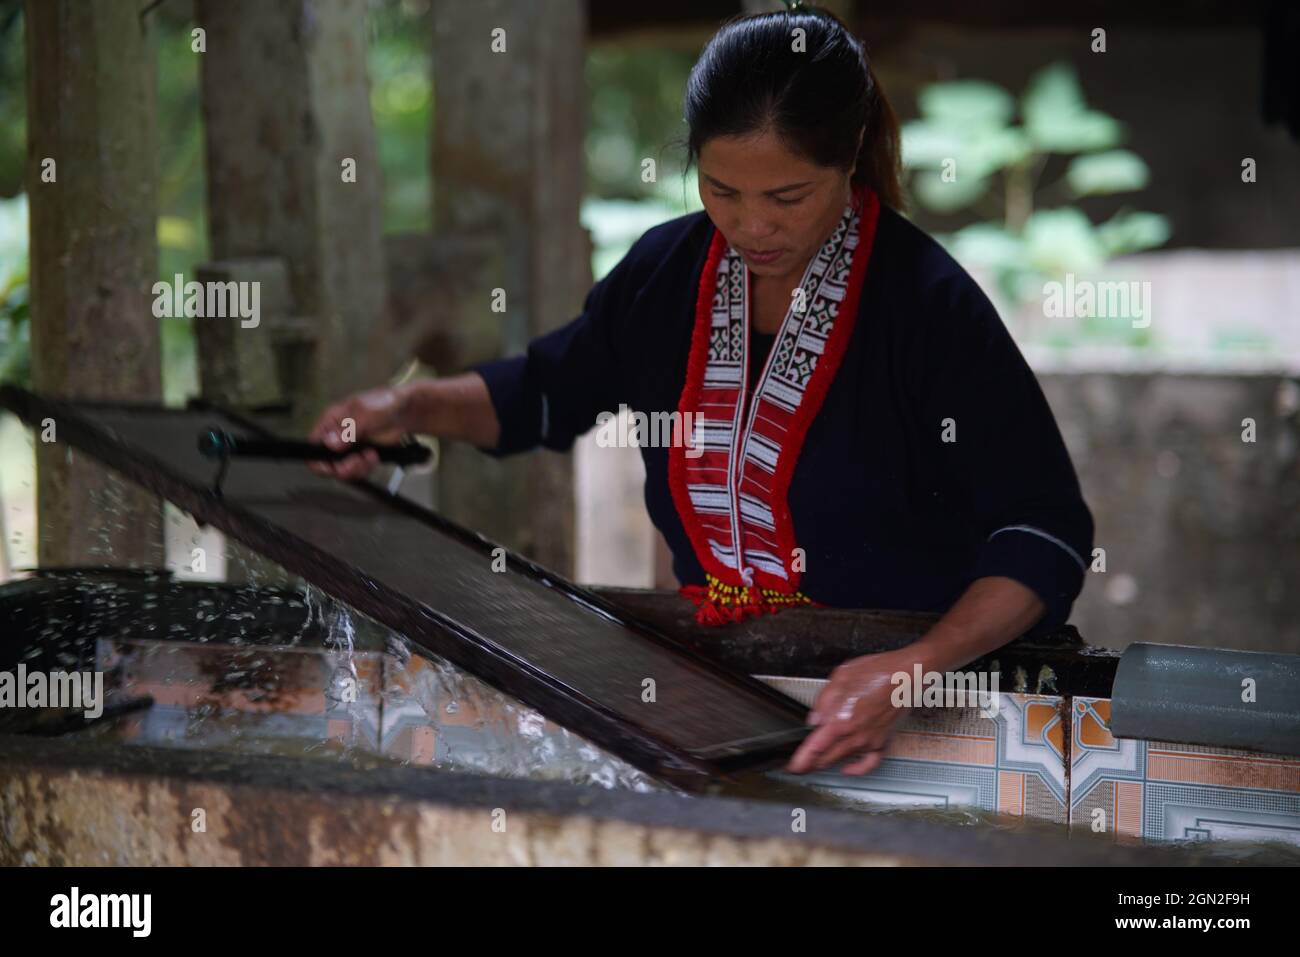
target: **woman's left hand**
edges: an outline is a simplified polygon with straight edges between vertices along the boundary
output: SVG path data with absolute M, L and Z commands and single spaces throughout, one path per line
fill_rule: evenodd
M 911 677 L 914 657 L 887 652 L 859 657 L 843 663 L 832 672 L 828 683 L 821 691 L 807 720 L 817 727 L 804 741 L 787 765 L 787 770 L 796 774 L 826 768 L 846 758 L 858 758 L 840 769 L 844 774 L 861 775 L 873 770 L 883 761 L 883 753 L 894 732 L 901 710 L 892 703 L 891 696 L 895 686 L 891 678 L 900 671 Z

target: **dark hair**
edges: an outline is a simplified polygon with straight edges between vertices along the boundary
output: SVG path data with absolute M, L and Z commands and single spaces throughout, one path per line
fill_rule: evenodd
M 698 159 L 701 147 L 714 136 L 750 134 L 771 128 L 787 147 L 819 165 L 851 170 L 853 183 L 867 183 L 887 206 L 903 208 L 900 174 L 898 121 L 871 68 L 865 47 L 837 17 L 823 9 L 801 8 L 791 12 L 777 12 L 734 18 L 723 25 L 703 50 L 690 75 L 685 96 L 685 118 L 689 128 L 687 167 Z M 794 51 L 794 29 L 804 30 L 805 49 Z M 865 128 L 860 151 L 856 136 Z

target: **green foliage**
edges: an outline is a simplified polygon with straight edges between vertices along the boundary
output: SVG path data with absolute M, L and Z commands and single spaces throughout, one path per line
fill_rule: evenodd
M 430 47 L 431 28 L 429 3 L 398 3 L 387 0 L 370 7 L 371 34 L 368 58 L 371 107 L 375 125 L 377 148 L 384 179 L 384 228 L 386 232 L 427 231 L 432 228 L 432 203 L 430 165 L 433 112 Z
M 158 219 L 156 226 L 160 278 L 170 282 L 177 273 L 191 277 L 194 265 L 209 258 L 206 218 L 206 181 L 200 86 L 200 55 L 192 51 L 191 23 L 176 10 L 161 16 L 162 8 L 152 15 L 156 34 L 158 103 L 156 113 L 159 147 Z M 171 404 L 181 404 L 198 392 L 196 349 L 191 322 L 183 319 L 161 320 L 162 372 L 164 399 Z
M 694 173 L 685 171 L 687 130 L 682 113 L 682 92 L 699 51 L 692 49 L 632 48 L 620 45 L 595 47 L 587 52 L 586 73 L 589 103 L 585 149 L 588 173 L 587 194 L 582 211 L 583 224 L 591 231 L 593 243 L 593 276 L 604 276 L 647 229 L 670 218 L 701 208 Z M 643 176 L 643 162 L 648 159 L 654 160 L 655 180 L 647 182 Z
M 1044 153 L 1086 153 L 1111 148 L 1120 142 L 1121 129 L 1117 120 L 1105 114 L 1087 108 L 1073 70 L 1066 64 L 1055 64 L 1039 72 L 1032 80 L 1020 103 L 1025 131 L 1036 152 Z
M 25 63 L 22 4 L 13 0 L 0 3 L 0 381 L 28 384 L 30 377 L 28 260 L 28 218 L 26 197 L 23 191 L 26 160 Z
M 903 125 L 903 161 L 911 176 L 911 192 L 921 206 L 938 215 L 974 211 L 982 220 L 940 238 L 960 261 L 987 270 L 1011 304 L 1020 304 L 1040 295 L 1045 281 L 1065 275 L 1095 273 L 1114 257 L 1160 246 L 1169 239 L 1169 221 L 1156 213 L 1122 210 L 1105 223 L 1095 224 L 1076 206 L 1067 203 L 1089 197 L 1133 192 L 1145 188 L 1150 172 L 1140 156 L 1119 147 L 1124 133 L 1117 119 L 1088 107 L 1072 67 L 1055 63 L 1036 74 L 1018 102 L 1006 89 L 980 80 L 939 83 L 924 89 L 918 99 L 921 117 Z M 1063 176 L 1050 185 L 1039 182 L 1052 155 L 1069 157 Z M 1065 201 L 1053 208 L 1037 208 L 1045 198 Z
M 25 61 L 22 3 L 18 0 L 0 0 L 0 198 L 13 197 L 23 190 L 26 162 L 26 133 L 25 102 L 26 94 Z
M 680 205 L 689 186 L 683 183 L 686 129 L 682 111 L 683 92 L 698 51 L 619 47 L 597 47 L 588 52 L 586 67 L 589 108 L 585 147 L 588 167 L 588 193 L 596 198 L 641 201 L 649 194 Z M 655 160 L 656 183 L 643 183 L 641 171 L 643 159 Z
M 12 199 L 0 199 L 0 381 L 28 385 L 30 380 L 28 256 L 27 251 L 28 219 L 26 195 L 21 193 Z
M 193 25 L 181 19 L 157 17 L 153 24 L 156 34 L 158 103 L 156 113 L 159 147 L 158 219 L 159 277 L 169 280 L 177 273 L 190 274 L 194 264 L 204 261 L 208 255 L 205 209 L 204 147 L 201 119 L 199 54 L 192 52 L 190 31 Z

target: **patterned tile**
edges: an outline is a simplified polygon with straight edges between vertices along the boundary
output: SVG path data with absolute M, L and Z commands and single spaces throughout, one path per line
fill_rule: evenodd
M 1146 840 L 1188 840 L 1281 841 L 1300 845 L 1300 758 L 1176 743 L 1113 738 L 1109 730 L 1111 700 L 1095 698 L 1073 698 L 1070 826 Z
M 1063 824 L 1066 820 L 1066 780 L 1061 697 L 1000 693 L 994 718 L 977 708 L 917 708 L 902 720 L 880 767 L 867 776 L 850 776 L 830 771 L 797 777 L 776 773 L 779 778 L 803 781 L 831 791 L 841 797 L 894 806 L 969 807 L 1016 816 L 1026 816 Z M 825 680 L 759 676 L 766 683 L 810 706 Z

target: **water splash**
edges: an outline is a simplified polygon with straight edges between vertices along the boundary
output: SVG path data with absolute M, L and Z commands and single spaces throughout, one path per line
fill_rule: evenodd
M 324 617 L 325 628 L 324 643 L 326 656 L 332 666 L 325 694 L 328 712 L 346 712 L 350 718 L 348 736 L 345 743 L 350 748 L 358 743 L 357 729 L 364 718 L 360 708 L 361 684 L 355 661 L 356 629 L 349 607 L 340 603 L 333 603 Z
M 442 659 L 422 651 L 414 664 L 408 640 L 390 632 L 389 652 L 394 660 L 396 674 L 385 706 L 391 713 L 415 702 L 440 742 L 434 766 L 450 770 L 466 770 L 498 776 L 562 781 L 644 792 L 663 789 L 663 785 L 573 733 L 550 722 L 537 712 Z

